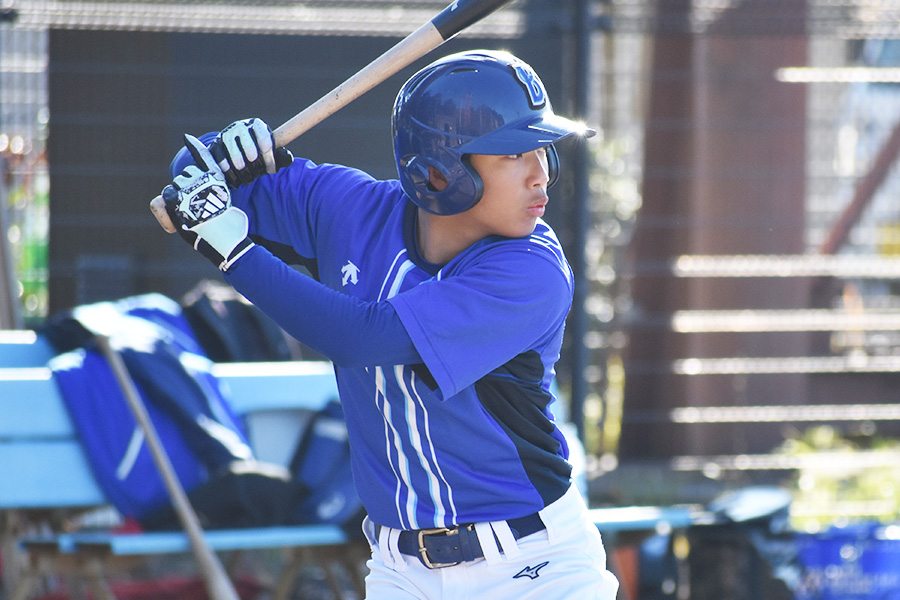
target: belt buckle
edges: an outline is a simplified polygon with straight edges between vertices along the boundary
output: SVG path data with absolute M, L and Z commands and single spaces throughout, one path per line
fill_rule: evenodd
M 417 541 L 419 557 L 422 563 L 429 569 L 436 569 L 455 566 L 461 562 L 433 563 L 428 556 L 428 552 L 424 544 L 424 539 L 426 535 L 433 535 L 442 534 L 448 536 L 458 534 L 459 528 L 458 526 L 451 529 L 446 527 L 418 530 L 417 535 Z

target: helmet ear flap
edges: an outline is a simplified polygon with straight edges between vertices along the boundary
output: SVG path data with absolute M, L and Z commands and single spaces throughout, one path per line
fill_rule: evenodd
M 436 161 L 420 155 L 415 155 L 404 161 L 406 172 L 413 186 L 424 195 L 428 195 L 444 191 L 449 183 L 450 176 L 445 167 Z M 439 179 L 443 180 L 442 184 L 435 185 L 433 178 L 436 171 Z
M 403 167 L 414 187 L 419 190 L 427 190 L 429 185 L 429 161 L 420 155 L 415 155 L 411 157 L 405 157 L 402 162 L 404 166 Z
M 483 183 L 476 170 L 471 165 L 466 154 L 455 159 L 456 166 L 449 170 L 447 165 L 435 159 L 420 155 L 408 155 L 399 160 L 401 186 L 416 204 L 428 212 L 439 215 L 448 215 L 457 214 L 469 209 L 480 200 L 483 190 Z M 448 184 L 440 190 L 432 182 L 430 168 L 435 169 Z
M 474 187 L 472 201 L 463 209 L 458 212 L 462 212 L 476 205 L 481 199 L 483 195 L 484 189 L 483 181 L 480 175 L 472 164 L 470 154 L 463 154 L 460 159 L 462 164 L 469 176 Z
M 553 143 L 547 145 L 546 149 L 547 153 L 548 171 L 548 183 L 547 185 L 548 189 L 556 183 L 559 177 L 560 168 L 558 151 Z

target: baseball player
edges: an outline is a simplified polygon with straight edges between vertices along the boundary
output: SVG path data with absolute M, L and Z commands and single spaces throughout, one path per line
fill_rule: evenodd
M 383 181 L 345 165 L 315 164 L 275 147 L 269 127 L 259 119 L 240 121 L 202 139 L 186 136 L 187 147 L 173 161 L 174 182 L 163 191 L 167 212 L 184 238 L 222 270 L 227 281 L 291 334 L 333 361 L 351 442 L 354 479 L 368 514 L 363 526 L 372 550 L 366 582 L 367 600 L 455 599 L 526 600 L 615 599 L 618 583 L 608 570 L 602 541 L 572 480 L 566 441 L 553 419 L 551 385 L 574 289 L 572 274 L 555 233 L 542 219 L 559 166 L 555 143 L 569 136 L 594 132 L 553 113 L 545 88 L 530 66 L 506 52 L 472 51 L 447 56 L 418 71 L 398 92 L 392 116 L 393 145 L 400 179 Z M 304 265 L 314 277 L 303 275 L 292 264 Z

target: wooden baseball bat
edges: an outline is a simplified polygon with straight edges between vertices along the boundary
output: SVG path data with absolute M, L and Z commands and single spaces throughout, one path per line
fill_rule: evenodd
M 450 39 L 469 26 L 494 12 L 510 0 L 456 0 L 430 20 L 327 94 L 273 131 L 275 146 L 280 147 L 292 141 L 343 107 L 413 62 Z M 176 230 L 167 213 L 161 196 L 157 196 L 150 203 L 151 210 L 160 224 L 168 232 L 173 234 Z
M 113 348 L 107 336 L 99 335 L 95 338 L 98 347 L 108 362 L 151 451 L 154 460 L 164 482 L 177 515 L 187 536 L 211 600 L 240 600 L 237 592 L 219 559 L 206 542 L 198 518 L 189 501 L 155 428 L 147 410 L 119 352 Z

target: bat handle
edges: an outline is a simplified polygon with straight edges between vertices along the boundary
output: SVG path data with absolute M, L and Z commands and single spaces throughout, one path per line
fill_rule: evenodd
M 177 231 L 175 226 L 172 222 L 166 210 L 164 201 L 161 195 L 157 195 L 150 203 L 150 210 L 161 226 L 166 232 L 171 234 Z

